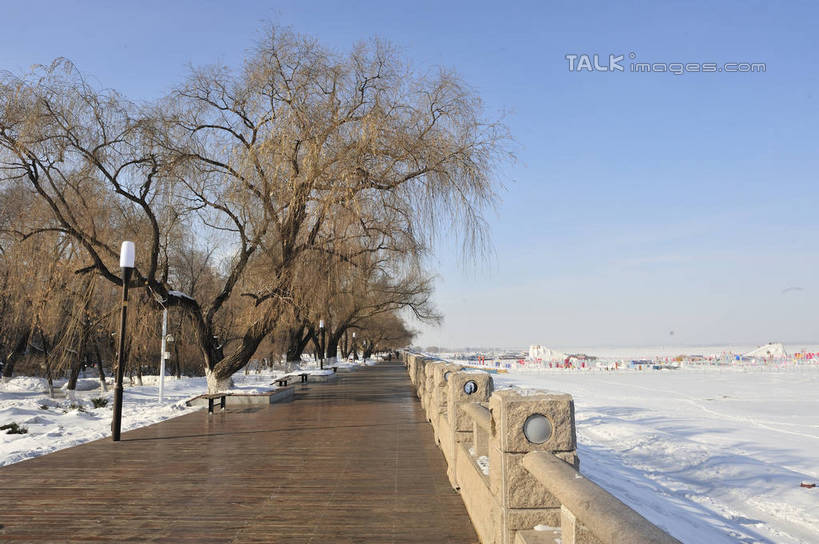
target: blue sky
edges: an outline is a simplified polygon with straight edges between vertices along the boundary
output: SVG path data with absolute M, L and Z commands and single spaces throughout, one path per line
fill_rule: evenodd
M 356 41 L 378 34 L 396 44 L 419 70 L 437 66 L 454 67 L 483 98 L 490 116 L 504 115 L 516 142 L 517 162 L 498 173 L 505 187 L 501 206 L 489 216 L 495 255 L 490 259 L 459 262 L 445 243 L 432 261 L 440 276 L 436 298 L 447 319 L 441 327 L 423 328 L 422 345 L 638 345 L 724 343 L 817 342 L 819 221 L 817 68 L 819 5 L 809 2 L 695 2 L 555 3 L 341 2 L 105 2 L 63 1 L 5 5 L 0 45 L 0 68 L 19 71 L 64 55 L 103 84 L 145 101 L 162 95 L 183 77 L 188 65 L 216 62 L 238 65 L 264 21 L 274 21 L 315 36 L 331 47 L 346 49 Z M 628 53 L 641 62 L 765 62 L 765 73 L 628 73 Z M 624 73 L 570 72 L 566 54 L 626 55 Z

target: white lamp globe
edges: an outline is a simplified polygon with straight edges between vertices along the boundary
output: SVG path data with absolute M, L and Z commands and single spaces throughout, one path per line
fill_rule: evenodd
M 123 241 L 121 246 L 120 259 L 120 268 L 134 268 L 135 258 L 135 247 L 134 242 L 130 241 Z

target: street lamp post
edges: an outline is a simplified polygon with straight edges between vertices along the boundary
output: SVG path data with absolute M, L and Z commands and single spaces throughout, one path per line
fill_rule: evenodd
M 163 305 L 162 335 L 161 342 L 161 351 L 160 372 L 159 381 L 158 402 L 161 403 L 164 397 L 164 379 L 166 371 L 166 361 L 170 359 L 170 353 L 168 350 L 168 344 L 174 342 L 173 336 L 167 333 L 168 315 L 168 311 L 167 306 Z
M 161 352 L 159 378 L 158 402 L 162 403 L 164 395 L 164 378 L 166 369 L 167 349 L 167 325 L 168 313 L 167 306 L 163 304 L 162 325 L 161 348 Z
M 123 394 L 123 382 L 125 363 L 125 331 L 127 312 L 128 290 L 135 259 L 135 247 L 132 241 L 124 241 L 121 246 L 120 261 L 123 288 L 122 293 L 121 314 L 118 345 L 117 372 L 114 394 L 112 429 L 112 441 L 120 441 Z
M 324 362 L 325 358 L 325 326 L 323 318 L 319 323 L 320 335 L 320 344 L 319 348 L 321 353 L 320 354 L 320 368 L 323 369 Z

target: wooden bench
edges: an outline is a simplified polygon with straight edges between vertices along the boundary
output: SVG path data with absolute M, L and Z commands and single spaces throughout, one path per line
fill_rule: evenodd
M 295 373 L 284 375 L 279 378 L 275 379 L 275 383 L 280 386 L 287 386 L 290 379 L 294 379 L 296 376 L 300 377 L 300 383 L 307 383 L 308 379 L 309 373 L 305 372 L 303 373 Z
M 214 400 L 218 398 L 220 401 L 220 407 L 221 411 L 224 411 L 226 407 L 226 396 L 228 396 L 228 393 L 216 393 L 212 394 L 207 394 L 202 396 L 208 399 L 208 414 L 212 414 L 214 410 Z

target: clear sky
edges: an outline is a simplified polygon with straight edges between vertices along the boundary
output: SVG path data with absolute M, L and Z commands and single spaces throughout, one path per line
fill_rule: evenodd
M 418 344 L 462 346 L 689 344 L 780 341 L 816 342 L 819 311 L 819 171 L 818 98 L 819 4 L 812 2 L 465 2 L 234 2 L 179 1 L 103 2 L 65 1 L 4 3 L 0 39 L 0 68 L 18 72 L 63 55 L 104 84 L 139 100 L 159 97 L 182 78 L 188 65 L 216 62 L 238 65 L 264 21 L 274 21 L 312 35 L 341 50 L 374 34 L 391 40 L 420 69 L 439 65 L 455 68 L 482 96 L 491 115 L 502 112 L 516 140 L 517 162 L 501 172 L 503 203 L 490 217 L 495 255 L 484 262 L 458 262 L 446 246 L 438 248 L 433 264 L 440 274 L 436 299 L 447 320 L 441 327 L 424 328 Z M 628 63 L 765 63 L 765 73 L 630 73 Z M 610 54 L 623 56 L 624 72 L 570 72 L 566 54 L 598 54 L 605 65 Z

